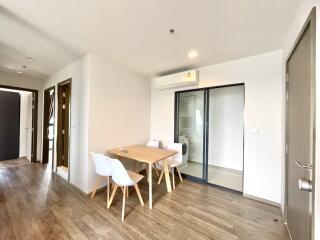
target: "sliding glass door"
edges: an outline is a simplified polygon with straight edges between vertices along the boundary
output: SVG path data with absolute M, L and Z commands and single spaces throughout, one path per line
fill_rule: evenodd
M 181 142 L 183 150 L 183 161 L 181 165 L 181 172 L 189 176 L 195 177 L 200 179 L 204 179 L 203 171 L 204 167 L 204 128 L 205 118 L 204 114 L 205 96 L 205 92 L 200 90 L 198 91 L 193 91 L 178 93 L 176 96 L 176 104 L 178 112 L 176 114 L 176 142 Z
M 242 192 L 243 176 L 243 144 L 244 110 L 244 84 L 235 85 L 195 90 L 176 92 L 175 101 L 175 141 L 182 143 L 183 149 L 183 161 L 180 167 L 183 174 L 202 181 L 234 190 Z
M 209 92 L 209 103 L 208 112 L 209 116 L 208 121 L 208 152 L 207 181 L 210 183 L 238 191 L 242 192 L 243 172 L 243 141 L 244 97 L 244 90 L 243 86 L 234 86 L 230 87 L 226 87 L 210 89 Z

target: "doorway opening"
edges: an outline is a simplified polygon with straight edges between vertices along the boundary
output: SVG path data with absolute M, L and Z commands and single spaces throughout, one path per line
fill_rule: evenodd
M 42 163 L 47 164 L 51 164 L 53 170 L 54 148 L 54 140 L 55 118 L 55 88 L 54 86 L 50 88 L 49 88 L 44 91 L 44 102 L 43 123 L 43 144 Z
M 69 180 L 69 175 L 70 169 L 69 158 L 70 154 L 69 147 L 70 133 L 71 99 L 71 79 L 69 79 L 59 84 L 58 85 L 58 113 L 57 136 L 57 173 L 61 176 L 67 180 Z
M 176 92 L 175 97 L 175 141 L 182 143 L 183 153 L 183 161 L 180 168 L 182 173 L 188 177 L 198 181 L 230 189 L 239 192 L 243 192 L 243 170 L 244 166 L 243 162 L 244 148 L 244 84 L 235 84 L 215 87 L 182 91 Z
M 38 103 L 38 92 L 37 90 L 1 85 L 0 88 L 0 110 L 2 114 L 0 116 L 0 129 L 1 133 L 0 138 L 0 160 L 8 160 L 20 158 L 25 158 L 32 162 L 37 162 L 37 125 Z

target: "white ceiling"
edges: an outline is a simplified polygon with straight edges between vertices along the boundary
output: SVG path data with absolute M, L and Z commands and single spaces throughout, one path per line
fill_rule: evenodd
M 0 70 L 20 69 L 22 65 L 27 65 L 26 75 L 43 78 L 51 74 L 85 54 L 89 52 L 99 52 L 105 55 L 108 60 L 125 66 L 142 74 L 151 76 L 186 68 L 195 67 L 218 63 L 262 53 L 282 48 L 286 34 L 298 6 L 300 0 L 154 0 L 88 0 L 0 0 Z M 194 59 L 188 59 L 188 53 L 191 49 L 198 50 L 198 57 Z M 168 34 L 170 27 L 175 29 L 175 35 Z M 32 57 L 36 61 L 28 61 L 25 57 Z

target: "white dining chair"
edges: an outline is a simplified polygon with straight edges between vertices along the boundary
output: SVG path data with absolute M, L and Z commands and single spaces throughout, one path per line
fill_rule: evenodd
M 149 140 L 147 144 L 148 148 L 149 147 L 159 148 L 160 146 L 160 141 L 154 140 Z M 153 169 L 155 169 L 157 175 L 159 176 L 159 173 L 157 167 L 156 168 L 155 164 L 153 164 Z M 138 168 L 138 172 L 140 171 L 141 165 L 143 163 L 139 163 Z M 148 166 L 149 165 L 145 164 L 146 165 L 145 169 L 146 169 L 147 174 L 149 174 L 148 171 Z M 149 176 L 147 179 L 149 180 Z
M 148 148 L 149 147 L 159 148 L 160 146 L 160 141 L 154 140 L 149 140 L 147 144 Z M 159 174 L 157 168 L 155 164 L 153 164 L 152 168 L 155 169 L 157 176 L 159 176 Z M 148 166 L 146 166 L 146 171 L 148 171 Z M 149 177 L 148 178 L 149 180 Z
M 97 153 L 93 153 L 92 151 L 91 155 L 94 162 L 95 171 L 98 176 L 97 176 L 94 188 L 91 195 L 91 199 L 93 199 L 96 193 L 96 191 L 100 185 L 103 179 L 106 178 L 107 180 L 107 204 L 109 201 L 109 194 L 110 178 L 112 175 L 112 167 L 111 162 L 108 157 L 103 154 Z
M 172 175 L 172 179 L 173 189 L 175 189 L 175 184 L 174 169 L 175 167 L 177 171 L 181 182 L 183 182 L 183 181 L 179 167 L 179 166 L 182 162 L 182 144 L 180 143 L 171 143 L 167 148 L 168 150 L 172 150 L 177 152 L 178 153 L 173 156 L 168 158 L 167 160 L 168 166 L 171 170 Z M 160 184 L 164 173 L 163 164 L 162 160 L 161 162 L 160 160 L 159 164 L 162 168 L 162 170 L 159 179 L 158 184 Z
M 148 147 L 152 147 L 159 148 L 160 146 L 160 142 L 155 140 L 149 140 L 147 144 Z
M 114 183 L 112 193 L 107 207 L 110 208 L 111 205 L 118 187 L 123 188 L 123 196 L 122 211 L 122 215 L 121 219 L 123 223 L 124 221 L 125 205 L 125 200 L 128 194 L 128 187 L 133 186 L 134 186 L 138 197 L 142 206 L 144 203 L 138 186 L 138 182 L 143 178 L 143 175 L 130 171 L 126 170 L 123 165 L 119 160 L 115 159 L 110 159 L 112 166 L 112 180 Z

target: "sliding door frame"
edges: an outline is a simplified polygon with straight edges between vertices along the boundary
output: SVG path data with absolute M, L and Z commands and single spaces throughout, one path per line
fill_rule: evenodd
M 235 190 L 230 189 L 208 182 L 208 156 L 209 134 L 209 103 L 210 95 L 209 93 L 211 89 L 225 88 L 228 87 L 243 86 L 244 104 L 244 111 L 245 109 L 245 83 L 237 83 L 235 84 L 231 84 L 221 85 L 209 87 L 190 89 L 178 91 L 175 91 L 174 115 L 174 142 L 179 144 L 179 111 L 180 99 L 179 97 L 181 93 L 193 92 L 200 91 L 204 91 L 204 111 L 203 142 L 203 169 L 202 178 L 200 178 L 181 173 L 183 176 L 193 181 L 210 185 L 218 187 L 229 190 L 235 192 L 240 192 Z M 244 117 L 243 120 L 243 154 L 242 159 L 243 163 L 242 186 L 242 192 L 243 194 L 244 172 L 244 142 L 245 138 L 244 134 L 245 126 Z

